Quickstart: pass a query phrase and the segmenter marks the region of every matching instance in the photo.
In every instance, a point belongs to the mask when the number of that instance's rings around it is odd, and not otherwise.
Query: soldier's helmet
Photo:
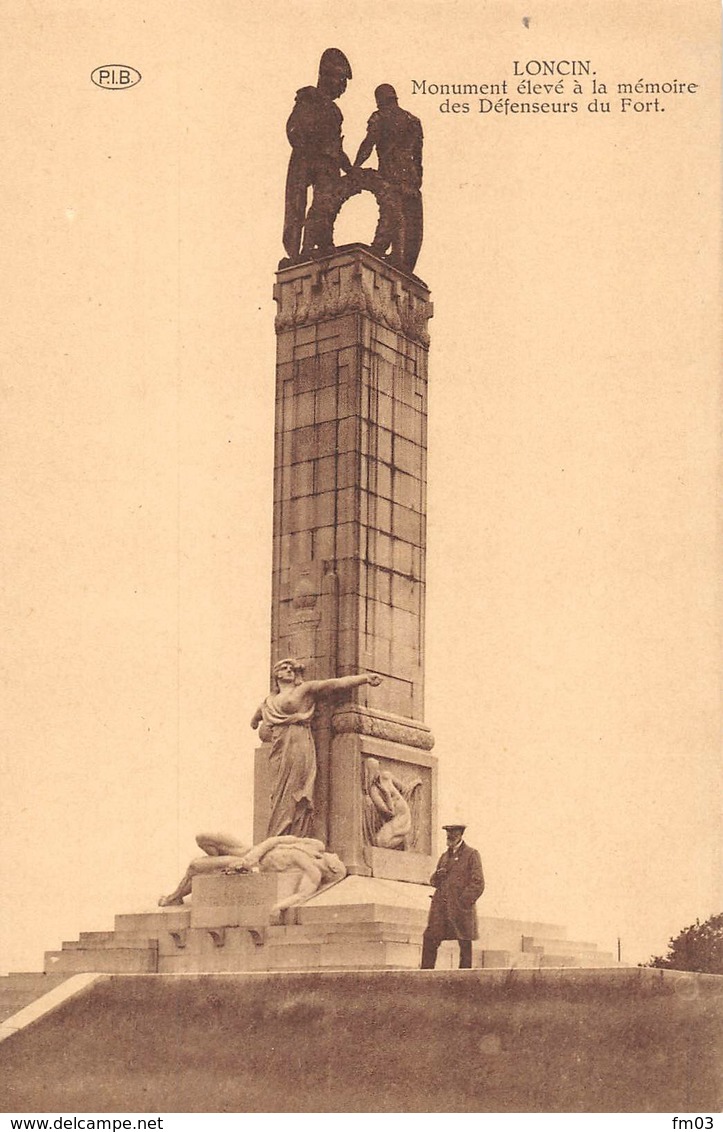
[[[341,50],[336,48],[329,48],[324,50],[321,56],[319,66],[319,76],[335,74],[342,78],[349,80],[353,77],[351,67],[347,58]]]

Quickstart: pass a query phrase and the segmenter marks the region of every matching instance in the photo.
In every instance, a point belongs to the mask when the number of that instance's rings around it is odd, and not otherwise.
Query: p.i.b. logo
[[[138,70],[130,66],[117,64],[96,67],[91,74],[91,80],[95,85],[104,89],[119,90],[129,89],[139,83],[142,77]]]

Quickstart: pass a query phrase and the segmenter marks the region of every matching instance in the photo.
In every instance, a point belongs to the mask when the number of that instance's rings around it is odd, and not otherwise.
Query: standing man
[[[447,851],[441,856],[429,883],[435,887],[427,927],[424,933],[421,969],[434,969],[439,944],[442,940],[457,939],[459,943],[459,968],[472,968],[472,940],[479,938],[475,904],[484,891],[485,884],[480,855],[463,841],[465,825],[444,825],[447,836]]]

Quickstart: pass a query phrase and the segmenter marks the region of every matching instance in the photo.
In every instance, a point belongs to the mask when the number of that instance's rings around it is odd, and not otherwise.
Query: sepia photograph
[[[723,1101],[723,829],[721,800],[720,3],[715,0],[349,0],[188,0],[184,5],[11,0],[2,74],[5,165],[0,211],[6,257],[0,424],[2,715],[0,1063],[5,1114],[139,1114],[126,1128],[171,1129],[160,1114],[298,1113],[715,1114]]]

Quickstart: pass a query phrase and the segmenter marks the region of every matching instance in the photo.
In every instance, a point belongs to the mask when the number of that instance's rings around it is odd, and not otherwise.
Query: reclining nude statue
[[[273,913],[279,913],[287,908],[301,903],[317,893],[320,889],[346,877],[346,868],[337,855],[326,851],[323,843],[315,839],[290,836],[279,836],[267,838],[257,846],[250,846],[229,835],[203,833],[196,836],[196,842],[206,855],[192,860],[175,890],[159,899],[158,904],[162,907],[182,905],[185,897],[191,893],[192,881],[195,876],[223,873],[246,873],[257,870],[263,873],[299,870],[301,874],[292,894],[279,901],[273,908]]]

